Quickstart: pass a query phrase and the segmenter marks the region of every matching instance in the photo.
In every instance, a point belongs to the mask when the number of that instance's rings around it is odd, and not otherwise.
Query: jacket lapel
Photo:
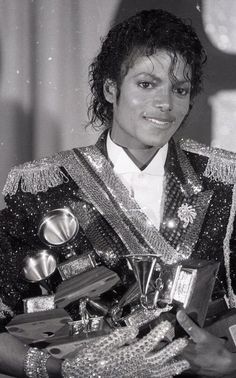
[[[168,243],[180,253],[187,258],[190,256],[198,240],[204,219],[206,214],[213,194],[213,190],[204,190],[200,179],[194,170],[188,158],[185,153],[174,140],[170,140],[165,170],[165,182],[163,202],[164,203],[163,218],[160,228],[160,232],[164,237]],[[96,145],[103,154],[107,157],[106,144],[106,140],[107,132],[103,132],[98,140]]]
[[[213,191],[209,190],[204,191],[201,181],[195,172],[189,160],[185,154],[172,139],[169,144],[169,149],[165,168],[166,172],[163,219],[160,229],[162,234],[176,250],[181,252],[188,256],[192,253],[198,239],[205,216],[211,199]]]

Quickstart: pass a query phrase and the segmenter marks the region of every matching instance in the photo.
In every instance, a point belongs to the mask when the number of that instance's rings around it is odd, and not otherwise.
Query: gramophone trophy
[[[77,256],[73,248],[73,241],[79,230],[79,224],[77,219],[69,207],[63,207],[48,212],[42,220],[39,226],[38,235],[42,242],[51,248],[55,248],[65,246],[67,250],[66,259],[63,263],[58,264],[57,268],[61,276],[62,280],[66,280],[83,272],[93,269],[97,264],[93,253],[89,253]]]
[[[15,316],[8,326],[8,331],[15,336],[21,338],[24,342],[36,345],[42,342],[46,342],[52,354],[60,349],[60,356],[74,349],[84,337],[96,337],[112,329],[103,320],[108,313],[108,307],[98,297],[120,283],[119,275],[102,265],[98,265],[92,252],[78,257],[74,248],[74,240],[78,233],[79,227],[78,221],[69,207],[64,207],[49,211],[41,220],[38,230],[38,236],[45,245],[45,249],[34,251],[29,251],[22,263],[22,276],[29,282],[38,284],[46,290],[46,295],[30,298],[24,299],[24,314]],[[67,307],[75,302],[77,303],[78,311],[78,320],[73,320],[69,314]],[[63,247],[64,262],[60,262],[59,250]],[[59,276],[60,272],[60,279],[58,283]]]
[[[22,274],[25,279],[30,282],[34,283],[38,283],[47,290],[48,294],[52,294],[52,289],[48,279],[53,275],[57,268],[57,259],[54,253],[47,249],[43,249],[35,252],[30,252],[24,259],[22,263]]]
[[[148,254],[146,255],[130,255],[126,256],[128,262],[131,266],[136,280],[138,284],[140,295],[140,305],[148,310],[152,310],[156,308],[163,308],[168,305],[175,309],[180,308],[184,308],[187,313],[201,326],[204,324],[209,304],[214,286],[219,265],[216,261],[195,260],[191,259],[183,261],[181,263],[169,266],[162,263],[157,256]]]
[[[157,262],[157,255],[127,255],[126,258],[131,266],[135,276],[140,292],[140,302],[141,306],[147,309],[149,308],[153,308],[154,304],[150,305],[148,299],[148,294],[150,291],[150,286],[154,270],[159,270],[160,266]]]
[[[79,224],[77,219],[69,207],[64,207],[49,211],[43,218],[39,225],[38,234],[39,237],[44,244],[54,247],[63,245],[68,242],[72,240],[76,235],[79,229]]]
[[[49,295],[53,293],[52,287],[50,283],[50,277],[55,273],[58,268],[58,259],[55,248],[64,245],[73,239],[77,234],[79,227],[78,221],[68,206],[63,208],[55,209],[50,211],[44,216],[39,225],[38,232],[39,239],[47,246],[47,249],[42,249],[35,251],[30,251],[23,261],[22,264],[22,276],[28,281],[38,283],[48,291]],[[74,251],[70,249],[70,245],[68,245],[68,256],[75,255]]]

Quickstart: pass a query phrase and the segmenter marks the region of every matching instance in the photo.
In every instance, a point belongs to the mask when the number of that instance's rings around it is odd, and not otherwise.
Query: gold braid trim
[[[182,149],[189,152],[208,157],[208,160],[206,168],[204,172],[204,176],[208,178],[228,184],[234,185],[236,182],[236,153],[222,149],[205,146],[205,145],[194,141],[190,139],[182,140],[179,142]]]
[[[19,185],[22,192],[26,192],[36,194],[39,192],[45,192],[50,188],[55,187],[63,183],[68,181],[67,176],[61,171],[59,159],[56,158],[59,154],[54,157],[48,158],[44,158],[37,161],[28,162],[26,163],[12,168],[7,178],[6,183],[4,187],[2,192],[4,196],[9,195],[13,195],[17,192]]]

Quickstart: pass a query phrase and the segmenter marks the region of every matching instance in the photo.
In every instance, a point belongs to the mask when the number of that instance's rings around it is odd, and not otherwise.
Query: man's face
[[[104,93],[107,100],[113,104],[113,120],[111,134],[112,140],[119,145],[132,149],[144,149],[153,146],[160,148],[165,145],[178,129],[189,110],[190,98],[190,82],[186,80],[184,73],[185,64],[181,57],[178,57],[174,70],[175,81],[171,80],[170,70],[171,66],[171,58],[168,52],[160,49],[157,53],[149,57],[144,56],[138,57],[124,78],[120,88],[120,95],[117,100],[117,89],[115,85],[110,84],[109,90],[104,89]],[[191,71],[189,67],[189,77]]]

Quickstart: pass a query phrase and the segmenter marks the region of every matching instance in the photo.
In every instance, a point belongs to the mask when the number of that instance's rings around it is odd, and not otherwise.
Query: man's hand
[[[224,344],[225,344],[224,340],[216,337],[205,330],[199,327],[188,317],[184,311],[180,310],[177,314],[177,319],[182,328],[185,330],[190,337],[190,341],[186,348],[183,350],[182,355],[191,365],[191,371],[200,376],[219,377],[229,377],[236,378],[236,355],[228,351]]]
[[[141,339],[137,339],[138,329],[133,326],[121,328],[114,331],[109,335],[93,340],[89,340],[82,342],[72,358],[66,359],[62,364],[62,374],[63,378],[72,378],[107,377],[113,377],[132,378],[137,377],[154,378],[169,378],[173,375],[179,374],[183,371],[189,368],[189,362],[176,358],[179,353],[183,350],[187,343],[187,339],[178,339],[170,343],[161,350],[153,351],[162,341],[165,336],[171,329],[171,324],[167,321],[159,324]]]

